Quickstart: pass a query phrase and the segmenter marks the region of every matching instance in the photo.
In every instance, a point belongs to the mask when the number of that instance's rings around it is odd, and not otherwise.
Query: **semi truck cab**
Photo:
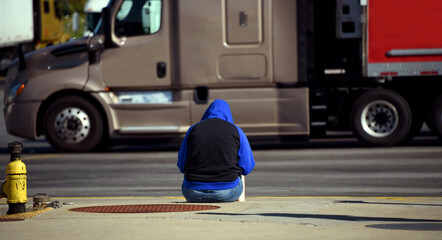
[[[309,130],[308,84],[299,80],[297,74],[297,53],[296,6],[293,2],[213,0],[168,1],[154,0],[132,1],[112,1],[103,12],[100,32],[91,37],[44,49],[27,56],[25,69],[19,69],[19,62],[12,65],[7,77],[8,85],[5,94],[5,112],[7,129],[10,133],[33,139],[42,133],[55,148],[65,151],[89,151],[111,140],[144,138],[160,140],[181,139],[191,125],[199,121],[204,111],[213,99],[221,98],[229,102],[236,124],[242,128],[250,138],[260,139],[285,137],[306,138]]]

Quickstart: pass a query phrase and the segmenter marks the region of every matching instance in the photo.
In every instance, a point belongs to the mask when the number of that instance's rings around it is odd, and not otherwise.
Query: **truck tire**
[[[407,136],[401,143],[402,144],[408,144],[415,136],[419,135],[421,131],[424,124],[425,117],[426,113],[425,109],[426,109],[423,103],[415,103],[412,107],[411,103],[410,106],[412,114],[412,123],[410,129],[410,130]]]
[[[441,141],[442,139],[442,95],[440,95],[435,101],[431,110],[431,120],[430,118],[431,124],[431,128],[434,133],[438,136]]]
[[[360,141],[366,144],[374,146],[391,146],[399,144],[406,140],[412,126],[412,113],[408,104],[404,98],[394,91],[383,89],[378,89],[365,92],[357,99],[353,106],[351,117],[352,128],[355,134]]]
[[[46,138],[53,147],[59,150],[69,152],[85,152],[96,148],[99,144],[103,136],[103,129],[102,118],[99,112],[95,106],[84,98],[79,96],[65,96],[54,101],[49,107],[44,118],[44,133]]]

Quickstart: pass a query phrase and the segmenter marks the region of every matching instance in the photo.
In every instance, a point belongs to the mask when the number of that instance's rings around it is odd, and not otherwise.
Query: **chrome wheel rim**
[[[56,133],[59,138],[67,143],[76,143],[80,142],[85,139],[88,135],[90,130],[90,121],[87,113],[82,110],[78,108],[66,108],[56,115],[54,126],[55,126]]]
[[[377,100],[370,103],[366,105],[362,111],[361,118],[361,124],[363,128],[366,133],[373,137],[385,137],[393,133],[396,129],[398,125],[399,117],[397,110],[392,104],[386,101],[382,100]]]

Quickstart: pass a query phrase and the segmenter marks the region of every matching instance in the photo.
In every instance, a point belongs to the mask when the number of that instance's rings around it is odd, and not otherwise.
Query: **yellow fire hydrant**
[[[7,166],[6,175],[7,173],[6,181],[2,185],[2,189],[3,194],[7,197],[7,202],[9,206],[8,214],[22,213],[26,211],[25,205],[27,202],[27,185],[26,181],[27,177],[26,173],[27,173],[25,164],[22,161],[20,156],[23,149],[23,144],[17,141],[15,141],[8,144],[8,148],[11,154],[10,162]]]

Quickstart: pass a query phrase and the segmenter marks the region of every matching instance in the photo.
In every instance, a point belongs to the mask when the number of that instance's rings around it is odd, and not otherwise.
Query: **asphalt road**
[[[427,137],[422,137],[409,146],[385,148],[366,148],[361,146],[353,139],[334,139],[295,144],[287,146],[269,144],[253,147],[257,167],[246,179],[246,196],[418,196],[442,196],[442,148],[437,140]],[[35,142],[23,141],[25,148],[22,156],[28,171],[28,197],[40,191],[55,197],[74,197],[127,196],[134,197],[149,196],[153,197],[180,196],[180,184],[183,177],[176,166],[178,146],[168,146],[160,148],[154,148],[146,146],[121,146],[111,149],[107,152],[75,154],[57,153],[43,140]],[[0,149],[0,165],[5,169],[9,161],[9,152],[3,143]],[[0,171],[0,179],[5,179],[5,171]]]
[[[337,138],[290,144],[268,144],[252,145],[257,166],[246,179],[246,195],[251,196],[427,196],[442,196],[442,144],[433,136],[420,136],[409,145],[385,148],[369,148],[361,146],[355,139],[345,135]],[[56,153],[43,138],[36,141],[21,139],[7,134],[5,128],[2,113],[0,119],[0,179],[5,179],[5,170],[9,160],[7,145],[10,141],[18,140],[23,142],[25,148],[22,156],[28,171],[28,197],[40,191],[55,197],[144,196],[160,197],[167,196],[181,196],[180,185],[183,177],[176,166],[178,146],[162,146],[152,147],[143,145],[133,146],[117,146],[106,152],[75,154]],[[0,90],[0,97],[4,92]]]

